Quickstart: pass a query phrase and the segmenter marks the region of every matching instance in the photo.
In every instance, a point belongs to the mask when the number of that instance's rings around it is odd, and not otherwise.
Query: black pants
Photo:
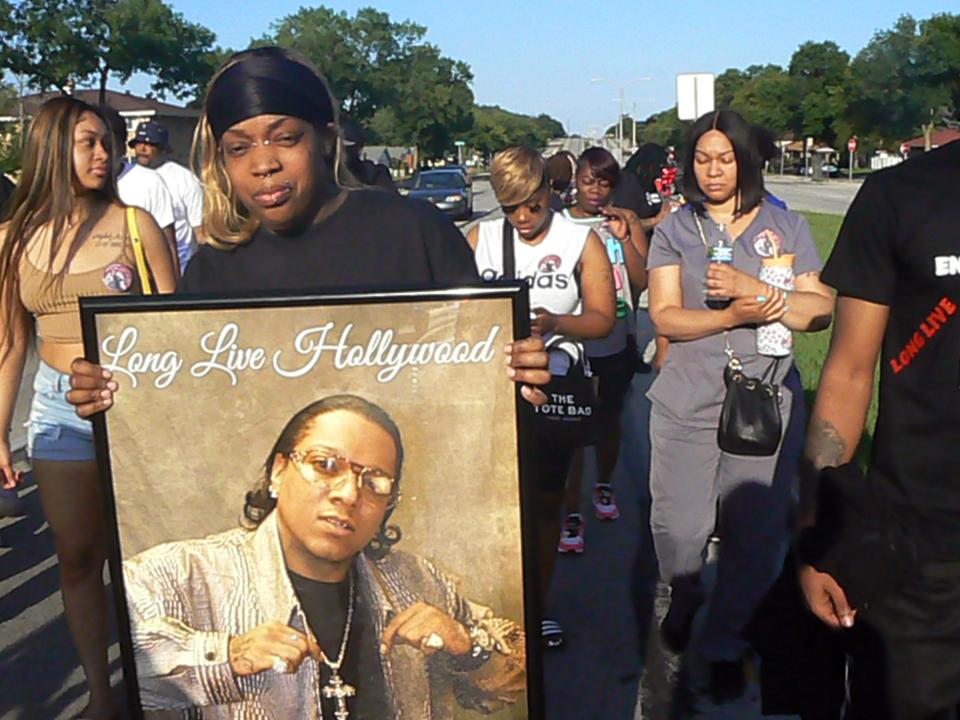
[[[846,720],[943,720],[955,718],[960,701],[960,561],[925,563],[921,577],[902,589],[879,598],[858,610],[855,631],[851,633],[850,687],[852,706]]]

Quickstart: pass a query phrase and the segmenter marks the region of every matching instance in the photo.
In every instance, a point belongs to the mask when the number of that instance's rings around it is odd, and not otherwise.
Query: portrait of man
[[[123,561],[123,576],[143,710],[181,710],[189,717],[236,719],[273,717],[312,720],[440,719],[453,717],[455,706],[488,714],[517,701],[526,690],[524,634],[519,624],[460,594],[456,582],[426,558],[396,549],[403,533],[388,521],[402,499],[404,447],[400,429],[384,409],[356,394],[324,396],[293,415],[282,429],[264,463],[261,480],[243,499],[243,526],[202,538],[161,543]]]

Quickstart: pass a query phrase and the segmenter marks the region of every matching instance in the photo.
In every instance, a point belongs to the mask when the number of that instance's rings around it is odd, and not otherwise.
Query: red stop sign
[[[856,137],[851,137],[848,141],[847,145],[848,151],[852,153],[856,151],[858,146],[858,142]]]

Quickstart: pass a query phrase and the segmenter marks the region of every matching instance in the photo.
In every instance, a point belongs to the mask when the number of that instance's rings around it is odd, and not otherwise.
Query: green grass
[[[796,333],[795,338],[795,359],[808,395],[815,393],[829,344],[831,329],[815,333]],[[810,212],[803,212],[809,223],[821,257],[825,261],[831,251],[842,221],[843,216]]]
[[[808,408],[812,410],[813,403],[829,345],[832,327],[827,330],[815,333],[795,333],[795,359],[803,382]],[[829,214],[810,212],[801,212],[807,219],[822,259],[825,262],[832,249],[842,221],[842,216]],[[858,458],[863,462],[868,455],[877,411],[876,381],[868,415],[863,441],[858,451]]]

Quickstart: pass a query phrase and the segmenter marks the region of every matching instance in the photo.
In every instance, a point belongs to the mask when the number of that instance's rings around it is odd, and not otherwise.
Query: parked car
[[[468,186],[472,186],[472,170],[464,165],[454,164],[449,164],[435,169],[437,170],[458,171],[462,173]]]
[[[473,199],[472,192],[462,172],[457,170],[439,168],[417,172],[409,186],[401,189],[401,194],[430,202],[446,214],[462,219],[469,219],[473,213]]]

